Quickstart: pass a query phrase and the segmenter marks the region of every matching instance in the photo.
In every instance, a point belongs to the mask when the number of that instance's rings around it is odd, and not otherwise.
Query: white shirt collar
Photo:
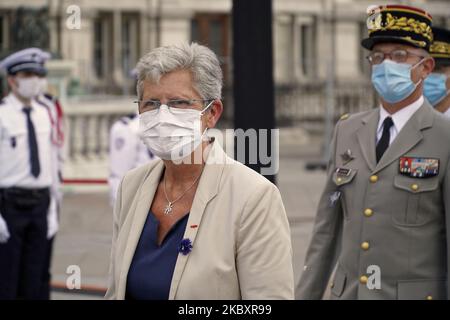
[[[10,92],[6,98],[4,99],[8,99],[8,102],[16,109],[20,111],[25,107],[25,104],[21,102],[13,92]],[[34,99],[32,99],[30,104],[30,108],[31,106],[33,111],[34,109],[35,103]]]
[[[405,107],[393,114],[389,114],[381,104],[380,107],[380,117],[378,125],[377,132],[378,133],[382,132],[382,126],[385,118],[390,117],[393,119],[394,127],[397,133],[401,131],[404,126],[417,110],[423,105],[424,101],[424,97],[422,96],[411,104]]]

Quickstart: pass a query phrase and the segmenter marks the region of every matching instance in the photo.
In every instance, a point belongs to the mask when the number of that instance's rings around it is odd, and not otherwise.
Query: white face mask
[[[204,113],[211,105],[213,100],[202,111],[191,109],[178,109],[172,108],[170,112],[167,105],[161,105],[158,109],[145,112],[139,115],[139,136],[151,152],[162,159],[169,160],[180,160],[190,155],[201,143],[205,138],[206,129],[201,133],[201,117]]]
[[[33,77],[21,78],[16,78],[17,84],[18,86],[17,91],[20,96],[27,99],[31,99],[37,96],[40,92],[41,86],[39,77],[35,76],[31,76]]]
[[[39,94],[43,94],[47,92],[48,88],[48,82],[46,77],[41,77],[43,78],[39,78],[40,87]]]

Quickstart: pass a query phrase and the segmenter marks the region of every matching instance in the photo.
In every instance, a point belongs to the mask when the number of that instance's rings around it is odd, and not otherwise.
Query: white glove
[[[10,237],[10,235],[6,222],[0,214],[0,243],[6,243]]]
[[[50,203],[50,205],[47,216],[47,239],[50,239],[55,235],[59,228],[59,226],[57,214],[57,208],[56,201],[53,196]]]

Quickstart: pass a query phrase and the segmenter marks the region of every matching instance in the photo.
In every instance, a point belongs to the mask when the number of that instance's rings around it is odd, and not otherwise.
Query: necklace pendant
[[[169,201],[164,210],[164,214],[167,215],[171,213],[173,208],[173,204],[170,202]]]

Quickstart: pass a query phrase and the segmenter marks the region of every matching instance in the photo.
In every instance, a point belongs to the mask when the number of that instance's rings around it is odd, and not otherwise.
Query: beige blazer
[[[217,141],[212,146],[195,195],[183,238],[190,238],[194,249],[187,255],[178,254],[170,289],[169,299],[294,299],[294,285],[292,261],[292,251],[289,224],[278,188],[255,171],[229,158],[222,149]],[[119,188],[114,212],[113,235],[110,269],[110,279],[106,299],[125,299],[128,271],[154,196],[164,168],[162,160],[157,160],[131,171],[124,177]]]

